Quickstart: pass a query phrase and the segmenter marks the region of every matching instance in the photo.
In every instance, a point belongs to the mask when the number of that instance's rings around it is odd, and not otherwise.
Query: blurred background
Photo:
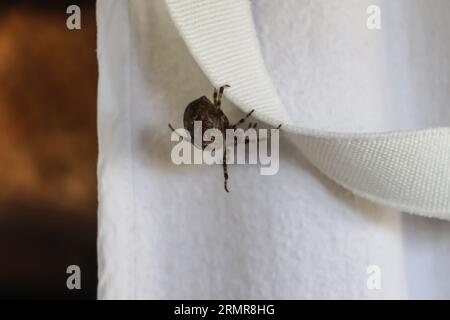
[[[16,298],[39,299],[55,298],[66,299],[94,299],[96,295],[96,210],[97,206],[96,183],[97,142],[96,127],[97,60],[96,53],[95,1],[67,1],[63,0],[29,1],[2,1],[0,3],[0,225],[0,298]],[[78,265],[81,269],[81,290],[68,290],[66,286],[66,268],[70,265]],[[81,30],[70,30],[66,27],[67,7],[74,4],[81,8]]]

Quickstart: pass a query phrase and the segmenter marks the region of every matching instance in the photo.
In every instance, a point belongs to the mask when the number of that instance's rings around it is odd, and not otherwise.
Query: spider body
[[[235,130],[239,124],[244,123],[247,118],[253,113],[253,110],[235,124],[230,124],[230,123],[227,117],[221,109],[221,102],[224,90],[230,86],[224,85],[218,89],[214,89],[213,102],[211,102],[205,95],[189,103],[185,110],[183,120],[185,129],[189,132],[191,137],[195,136],[194,123],[196,121],[202,121],[202,127],[201,138],[204,134],[208,129],[218,129],[225,136],[226,129],[231,129]],[[227,192],[229,192],[227,185],[228,177],[226,158],[226,148],[224,143],[223,157],[224,187]],[[193,139],[191,139],[191,143],[198,148],[203,150],[213,141],[202,141],[202,146],[195,145]],[[170,129],[175,132],[175,129],[169,124]],[[256,122],[252,127],[256,129]]]
[[[194,137],[194,121],[202,121],[202,132],[198,133],[202,138],[205,132],[209,129],[216,129],[223,133],[224,133],[227,128],[229,128],[229,121],[223,111],[209,100],[205,95],[191,102],[186,108],[184,114],[184,128],[189,132],[191,137]],[[204,150],[208,144],[209,144],[213,141],[202,141],[202,145],[200,146],[193,144],[197,147]]]

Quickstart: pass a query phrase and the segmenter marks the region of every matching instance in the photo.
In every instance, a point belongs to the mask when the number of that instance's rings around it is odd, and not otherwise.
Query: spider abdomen
[[[203,137],[204,133],[209,129],[216,129],[224,133],[225,129],[229,127],[229,123],[228,119],[221,109],[214,105],[205,95],[191,102],[186,108],[184,114],[184,127],[190,134],[193,138],[195,134],[194,121],[201,121],[202,125],[201,127],[202,131],[197,133]],[[203,141],[202,144],[201,149],[204,149],[211,141]]]

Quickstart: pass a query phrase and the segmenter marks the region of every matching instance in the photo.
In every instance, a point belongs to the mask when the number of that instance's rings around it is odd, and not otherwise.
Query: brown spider
[[[213,101],[212,103],[205,95],[189,103],[184,112],[184,127],[189,133],[192,138],[194,135],[194,121],[202,121],[202,136],[209,129],[217,129],[224,134],[227,129],[236,129],[238,125],[244,123],[252,114],[255,110],[252,110],[243,118],[234,124],[231,125],[227,117],[221,109],[221,102],[224,90],[226,88],[231,87],[228,85],[224,85],[218,89],[214,88]],[[227,185],[228,177],[226,158],[226,148],[224,144],[223,160],[224,186],[226,192],[229,192]],[[197,147],[191,139],[191,143],[198,148],[203,150],[213,141],[202,141],[202,145]],[[248,128],[256,128],[257,123],[250,123]],[[175,132],[175,130],[169,122],[169,128]],[[249,142],[247,139],[245,143]]]

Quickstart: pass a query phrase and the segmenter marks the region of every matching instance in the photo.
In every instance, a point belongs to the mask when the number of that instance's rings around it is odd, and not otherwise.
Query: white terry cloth
[[[162,298],[251,299],[284,298],[404,298],[417,295],[408,292],[406,277],[410,282],[419,276],[432,279],[425,268],[415,267],[413,274],[405,272],[404,248],[400,213],[362,200],[331,182],[304,160],[289,138],[281,137],[280,170],[276,176],[261,176],[256,166],[229,166],[231,194],[224,193],[221,166],[175,166],[170,159],[171,143],[168,121],[180,128],[184,106],[201,95],[211,95],[212,87],[194,60],[177,32],[162,0],[146,1],[98,0],[99,109],[98,113],[100,150],[98,171],[99,187],[99,298],[155,299]],[[367,1],[275,1],[261,0],[253,2],[253,10],[268,70],[292,118],[321,128],[366,131],[448,125],[448,48],[439,42],[439,32],[445,32],[445,9],[450,5],[443,1],[437,1],[427,8],[424,1],[403,0],[403,14],[396,18],[397,5],[383,2],[386,24],[378,35],[371,35],[365,27]],[[377,265],[381,268],[382,290],[368,290],[366,269],[369,265]],[[440,224],[417,248],[445,242],[445,224]],[[422,12],[434,14],[432,22],[423,22],[413,37],[407,27]],[[238,119],[242,114],[225,101],[224,109],[231,119]],[[417,261],[417,251],[406,251],[407,262]],[[406,119],[397,107],[412,108]],[[437,285],[430,289],[436,296],[445,294]],[[432,59],[427,48],[432,45],[437,46]],[[428,256],[431,265],[440,257]],[[411,287],[419,290],[425,287],[414,283]],[[427,36],[427,28],[435,34],[435,38]],[[395,31],[385,31],[389,24]],[[418,33],[422,40],[414,42]],[[437,225],[423,226],[429,230]]]

